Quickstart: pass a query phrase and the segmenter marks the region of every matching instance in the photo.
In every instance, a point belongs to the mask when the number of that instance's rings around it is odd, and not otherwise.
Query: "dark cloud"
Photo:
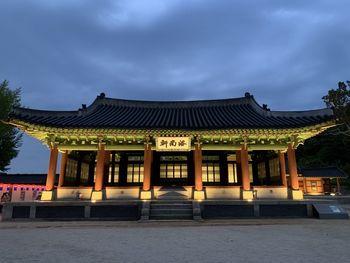
[[[350,39],[350,28],[347,21],[350,4],[346,0],[332,1],[321,0],[316,2],[299,0],[291,1],[216,1],[212,0],[124,1],[27,1],[5,0],[0,2],[0,30],[2,38],[0,42],[0,79],[8,79],[13,87],[23,87],[23,104],[33,108],[76,110],[82,103],[90,104],[102,90],[110,97],[157,100],[173,100],[223,98],[242,96],[245,91],[250,91],[260,103],[267,103],[272,110],[299,110],[323,107],[322,96],[339,81],[349,79],[350,55],[348,44]],[[36,166],[25,162],[31,157],[27,156],[30,151],[37,153],[37,159],[48,153],[42,146],[26,138],[19,158],[12,163],[12,171],[46,171],[42,164]]]

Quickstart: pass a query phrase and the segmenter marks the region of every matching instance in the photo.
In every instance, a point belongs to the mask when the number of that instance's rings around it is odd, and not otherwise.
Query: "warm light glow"
[[[252,202],[254,200],[252,199],[247,199],[248,202]]]
[[[331,196],[335,196],[335,193],[330,193]]]
[[[96,200],[91,200],[92,203],[96,203]]]

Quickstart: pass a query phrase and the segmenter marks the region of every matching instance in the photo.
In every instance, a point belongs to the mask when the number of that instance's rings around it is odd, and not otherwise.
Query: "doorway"
[[[192,160],[189,155],[190,154],[184,153],[162,153],[156,155],[155,166],[155,172],[158,176],[157,184],[164,186],[172,186],[174,187],[179,186],[188,185],[191,172],[191,169],[188,161]]]

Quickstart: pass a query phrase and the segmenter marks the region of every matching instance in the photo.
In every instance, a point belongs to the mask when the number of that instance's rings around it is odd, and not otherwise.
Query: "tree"
[[[345,82],[338,82],[338,88],[329,90],[327,95],[322,98],[328,107],[332,107],[335,115],[339,124],[336,129],[332,129],[336,134],[341,135],[350,136],[350,80]]]
[[[0,121],[0,171],[4,171],[8,170],[7,166],[9,165],[11,160],[16,157],[18,153],[18,149],[21,145],[22,133],[18,129]],[[0,120],[4,121],[7,119],[8,115],[14,107],[20,106],[20,96],[21,90],[19,89],[12,90],[8,87],[9,82],[5,80],[0,84]]]
[[[317,167],[336,166],[344,170],[348,174],[350,175],[350,81],[338,82],[338,88],[329,90],[327,95],[322,98],[328,107],[332,107],[336,116],[338,125],[329,129],[326,131],[316,136],[305,141],[304,145],[300,146],[297,151],[298,163],[300,167]],[[347,179],[347,184],[350,189],[350,178]]]
[[[343,135],[336,135],[336,131],[337,127],[334,127],[314,137],[307,139],[304,143],[304,145],[299,146],[297,150],[298,163],[298,167],[305,167],[309,168],[314,167],[322,167],[337,166],[350,175],[350,137]],[[350,177],[344,181],[350,190]]]

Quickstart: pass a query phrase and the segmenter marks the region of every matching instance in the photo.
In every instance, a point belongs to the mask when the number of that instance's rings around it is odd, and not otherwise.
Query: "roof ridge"
[[[10,118],[12,114],[20,114],[25,113],[23,114],[33,113],[44,116],[48,115],[46,114],[58,115],[62,114],[66,116],[67,114],[71,114],[73,115],[78,113],[80,111],[78,110],[72,111],[68,111],[60,110],[62,111],[48,110],[35,109],[24,107],[14,107],[12,111],[10,113]]]
[[[232,98],[227,99],[195,100],[172,101],[164,100],[165,101],[159,100],[140,100],[122,99],[116,98],[102,97],[98,96],[96,99],[88,108],[92,107],[95,105],[110,105],[123,106],[146,107],[168,107],[170,108],[175,106],[178,107],[191,107],[206,106],[204,107],[213,106],[228,105],[235,104],[233,105],[242,104],[250,104],[250,99],[246,97]]]
[[[333,110],[330,108],[322,108],[318,109],[309,110],[295,111],[271,111],[271,116],[274,117],[305,117],[318,115],[319,116],[333,115]]]

